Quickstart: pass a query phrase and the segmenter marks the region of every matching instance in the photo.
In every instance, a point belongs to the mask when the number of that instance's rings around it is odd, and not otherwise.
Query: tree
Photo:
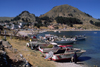
[[[45,16],[40,19],[42,20],[49,20],[49,17],[47,16]]]
[[[9,23],[11,21],[8,20],[6,20],[4,21]]]
[[[95,22],[96,27],[97,26],[100,26],[100,22]]]
[[[57,16],[59,17],[57,17],[54,19],[58,22],[56,23],[67,24],[69,26],[73,27],[73,24],[80,24],[84,23],[79,20],[80,19],[73,18],[61,17]]]
[[[23,21],[25,21],[23,17],[22,20]]]
[[[18,16],[13,19],[14,20],[16,21],[20,19],[20,17]]]
[[[68,14],[68,15],[73,17],[73,15],[72,14]]]
[[[92,16],[86,13],[85,13],[88,17],[92,17]]]
[[[44,25],[41,23],[36,23],[33,25],[39,28]]]
[[[89,21],[91,22],[89,23],[94,24],[92,20]]]

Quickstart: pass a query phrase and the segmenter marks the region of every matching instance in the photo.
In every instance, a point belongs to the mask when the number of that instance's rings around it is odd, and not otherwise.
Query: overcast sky
[[[53,7],[66,4],[70,5],[77,8],[83,12],[87,13],[93,17],[97,19],[100,18],[100,12],[99,14],[100,10],[100,0],[0,0],[0,17],[14,17],[18,15],[23,11],[25,11],[25,10],[30,12],[31,13],[35,14],[35,16],[39,16],[51,10]]]

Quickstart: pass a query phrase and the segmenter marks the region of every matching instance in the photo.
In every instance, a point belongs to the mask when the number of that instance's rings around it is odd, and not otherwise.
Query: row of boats
[[[60,45],[63,44],[68,44],[76,42],[78,40],[84,40],[87,38],[84,36],[77,36],[73,38],[68,38],[62,37],[64,38],[59,38],[56,36],[48,34],[46,34],[45,37],[40,37],[39,41],[40,40],[43,42],[35,41],[36,42],[31,41],[28,43],[26,43],[27,47],[30,47],[32,49],[37,49],[44,55],[45,59],[51,59],[55,61],[66,60],[71,59],[76,53],[78,58],[79,57],[85,52],[86,52],[86,50],[82,50],[78,48],[75,48],[71,45]],[[48,45],[52,45],[52,48],[47,48],[46,46],[50,46]],[[45,45],[45,48],[44,46]]]
[[[53,43],[62,44],[70,44],[74,43],[79,40],[85,40],[87,38],[83,35],[75,36],[76,37],[66,38],[64,35],[63,38],[60,38],[60,37],[48,34],[44,34],[46,35],[44,37],[40,36],[40,40],[48,41]]]

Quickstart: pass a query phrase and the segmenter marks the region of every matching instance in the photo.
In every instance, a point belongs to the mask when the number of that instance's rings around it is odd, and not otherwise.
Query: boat
[[[57,30],[54,30],[54,32],[57,32]]]
[[[49,34],[45,34],[45,36],[44,37],[40,36],[39,35],[40,39],[39,37],[40,40],[49,41],[53,41],[57,39],[59,37],[54,35]]]
[[[56,45],[55,45],[51,48],[41,48],[39,45],[39,48],[38,48],[40,52],[45,53],[47,53],[51,51],[53,52],[57,52],[58,50],[59,48],[60,50],[60,47]]]
[[[36,49],[34,50],[38,50],[38,48],[39,46],[44,47],[48,45],[49,44],[47,44],[44,42],[35,41],[31,41],[27,43],[26,42],[26,46],[32,49],[32,50]]]
[[[61,33],[61,31],[57,31],[60,33]]]
[[[78,40],[85,40],[87,38],[83,35],[78,35],[80,36],[75,36],[75,39]]]
[[[61,40],[55,41],[55,43],[60,44],[71,44],[76,42],[75,38],[61,38]]]
[[[63,50],[59,50],[58,53],[54,53],[52,57],[50,58],[55,61],[66,60],[70,59],[74,56],[75,52],[73,51],[70,52],[70,51],[67,52]],[[86,50],[82,50],[77,52],[76,51],[77,57],[80,57],[85,51]],[[59,54],[59,52],[60,52],[60,53]],[[65,53],[64,54],[64,52],[65,52]]]
[[[85,52],[86,52],[86,50],[82,50],[78,48],[73,48],[72,45],[57,45],[54,47],[59,47],[61,48],[56,48],[55,51],[52,47],[51,49],[49,48],[43,49],[39,48],[39,50],[43,53],[45,53],[45,59],[50,59],[55,61],[66,60],[71,59],[71,57],[73,57],[76,52],[78,58],[79,57]]]

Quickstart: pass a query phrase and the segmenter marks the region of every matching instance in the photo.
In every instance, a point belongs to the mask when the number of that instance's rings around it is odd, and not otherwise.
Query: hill
[[[22,13],[15,17],[16,18],[11,19],[11,21],[14,21],[17,22],[15,21],[20,22],[35,22],[35,15],[30,13],[27,11],[23,11]]]
[[[59,16],[64,17],[76,18],[80,20],[82,20],[80,21],[84,23],[80,26],[83,28],[98,28],[97,25],[96,27],[94,23],[96,22],[100,22],[100,21],[94,18],[90,15],[81,11],[78,9],[69,5],[59,5],[61,6],[56,6],[54,7],[48,12],[40,16],[40,18],[47,16],[50,18],[53,18],[55,21],[55,18]],[[92,23],[92,25],[90,21],[94,22]]]

